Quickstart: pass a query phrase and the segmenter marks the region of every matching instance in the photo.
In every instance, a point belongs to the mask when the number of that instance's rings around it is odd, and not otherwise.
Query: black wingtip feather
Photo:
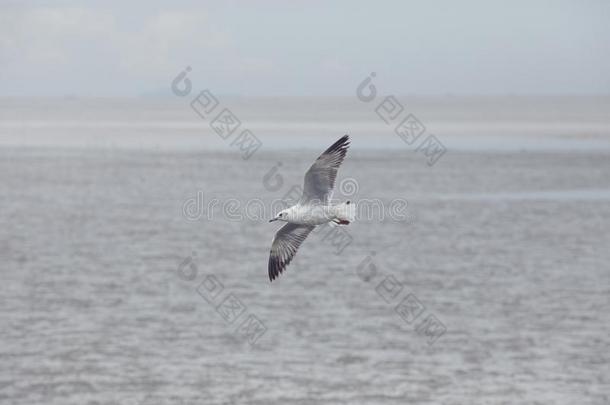
[[[277,257],[270,256],[269,260],[268,271],[270,282],[274,280],[279,277],[290,263],[293,258],[288,258],[288,260],[283,260]]]
[[[278,278],[281,273],[283,273],[283,271],[287,265],[287,263],[285,263],[281,262],[279,258],[271,256],[270,255],[268,269],[269,278],[271,282],[277,278]]]
[[[346,134],[329,147],[323,154],[335,152],[341,149],[343,153],[345,153],[350,143],[349,140],[349,136],[350,135]]]

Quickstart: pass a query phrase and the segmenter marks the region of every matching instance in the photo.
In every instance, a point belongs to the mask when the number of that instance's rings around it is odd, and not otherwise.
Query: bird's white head
[[[276,217],[270,220],[269,221],[269,222],[280,221],[288,222],[288,210],[283,210],[278,213]]]

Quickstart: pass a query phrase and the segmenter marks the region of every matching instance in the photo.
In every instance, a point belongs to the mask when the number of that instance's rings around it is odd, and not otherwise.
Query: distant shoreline
[[[172,98],[0,98],[0,147],[53,147],[191,150],[223,150],[241,130],[248,129],[264,144],[263,149],[317,149],[344,133],[352,135],[354,150],[374,149],[388,150],[410,148],[394,131],[402,117],[411,114],[421,122],[427,134],[434,134],[448,149],[473,151],[572,150],[610,150],[610,95],[604,96],[413,96],[397,97],[403,109],[394,121],[386,123],[380,115],[378,102],[364,103],[354,97],[261,97],[257,98],[225,97],[218,109],[227,108],[240,120],[240,126],[232,136],[222,139],[209,127],[217,112],[207,117],[200,117],[190,106],[192,97]]]

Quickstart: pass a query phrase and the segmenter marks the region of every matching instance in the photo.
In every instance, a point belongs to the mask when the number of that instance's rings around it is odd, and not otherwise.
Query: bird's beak
[[[270,219],[269,222],[272,222],[277,221],[277,218],[272,218],[274,219]]]

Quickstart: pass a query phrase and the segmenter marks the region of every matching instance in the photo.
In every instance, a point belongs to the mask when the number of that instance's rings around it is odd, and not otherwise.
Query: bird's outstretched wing
[[[286,223],[276,234],[271,246],[268,267],[270,281],[272,281],[282,273],[285,268],[291,261],[301,244],[306,238],[315,226],[291,224],[293,223]]]
[[[331,198],[338,169],[346,155],[349,144],[349,135],[344,135],[317,158],[317,159],[309,169],[305,175],[303,193],[300,202],[302,204],[306,204],[314,202],[318,202],[322,204],[327,204]]]

